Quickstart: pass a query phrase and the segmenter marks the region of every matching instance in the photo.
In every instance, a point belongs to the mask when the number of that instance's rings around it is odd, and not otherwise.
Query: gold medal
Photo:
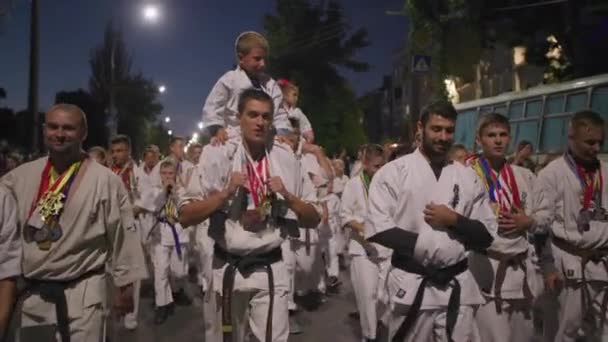
[[[48,251],[50,248],[52,244],[53,243],[49,240],[45,240],[47,241],[38,242],[37,244],[39,249],[43,251]]]
[[[490,205],[492,209],[496,216],[499,216],[500,212],[500,207],[498,203],[494,202],[493,201]]]
[[[271,207],[271,203],[268,199],[264,199],[256,209],[261,219],[264,220],[269,216]]]
[[[44,197],[39,204],[39,212],[42,217],[43,221],[47,221],[50,217],[54,216],[58,216],[60,212],[63,207],[63,200],[66,196],[60,192],[56,193],[48,192]]]

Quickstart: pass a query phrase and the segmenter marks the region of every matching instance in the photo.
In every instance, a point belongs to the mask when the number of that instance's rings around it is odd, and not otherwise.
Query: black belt
[[[237,269],[245,279],[250,276],[257,268],[262,267],[266,270],[268,275],[269,297],[270,295],[266,331],[266,342],[272,342],[272,323],[274,299],[274,280],[271,265],[282,260],[282,252],[280,247],[273,250],[265,254],[257,255],[239,256],[228,252],[216,243],[214,249],[214,256],[220,260],[228,264],[224,272],[222,288],[222,322],[223,338],[224,342],[231,342],[233,329],[231,315],[232,295],[234,288],[234,281]]]
[[[425,289],[428,284],[433,285],[437,285],[443,287],[454,281],[454,285],[449,300],[447,309],[446,324],[447,338],[452,342],[452,334],[457,320],[460,302],[461,285],[455,277],[468,269],[467,258],[453,265],[443,268],[426,267],[411,257],[394,252],[391,262],[393,266],[406,272],[424,276],[419,286],[412,304],[409,309],[405,319],[393,337],[392,342],[403,342],[408,332],[413,326],[418,315],[421,307]]]
[[[104,267],[99,267],[99,268],[89,271],[74,279],[65,281],[60,281],[40,280],[28,278],[24,278],[25,286],[22,295],[36,293],[40,295],[43,299],[52,303],[55,305],[55,309],[57,321],[57,329],[61,337],[61,342],[70,342],[71,337],[69,325],[69,318],[67,300],[65,294],[65,289],[81,281],[92,276],[106,273]]]

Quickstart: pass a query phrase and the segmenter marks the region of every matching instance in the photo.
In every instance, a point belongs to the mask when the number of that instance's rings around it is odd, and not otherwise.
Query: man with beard
[[[371,183],[369,194],[369,212],[365,230],[369,241],[378,243],[393,250],[392,265],[386,281],[390,305],[388,321],[389,336],[392,342],[415,341],[467,341],[472,338],[474,330],[474,306],[483,304],[483,298],[468,267],[467,260],[470,249],[483,251],[491,245],[497,228],[496,220],[488,201],[486,192],[476,175],[470,168],[448,161],[448,152],[453,142],[457,112],[450,103],[441,101],[427,106],[422,112],[417,127],[421,139],[420,147],[414,152],[390,162],[376,173]]]
[[[11,190],[17,201],[19,226],[23,228],[23,257],[22,268],[27,290],[23,296],[21,324],[21,341],[30,341],[34,337],[41,340],[52,340],[52,336],[40,337],[49,331],[48,326],[56,326],[62,341],[104,342],[105,321],[104,310],[107,295],[106,284],[106,264],[110,264],[111,274],[118,292],[116,303],[120,313],[128,312],[132,304],[132,284],[146,276],[145,265],[138,232],[134,224],[133,215],[127,192],[120,179],[106,168],[87,158],[81,146],[87,135],[86,117],[79,107],[67,104],[57,104],[46,113],[43,134],[49,156],[24,164],[2,178],[2,183]]]
[[[370,183],[374,175],[385,163],[384,151],[381,145],[370,144],[365,148],[362,163],[362,172],[356,177],[347,182],[342,195],[341,216],[342,225],[351,229],[349,251],[351,258],[351,279],[359,314],[362,334],[366,342],[375,341],[378,318],[376,306],[377,302],[377,293],[381,262],[385,261],[388,253],[378,254],[381,247],[376,244],[365,241],[364,237],[365,233],[364,225],[368,208],[368,195]]]
[[[534,215],[537,227],[544,227],[550,229],[552,238],[552,249],[557,273],[550,273],[544,277],[549,290],[557,290],[558,284],[563,282],[563,287],[559,292],[559,327],[555,341],[576,341],[582,337],[585,341],[608,341],[608,329],[606,317],[606,300],[608,292],[608,217],[605,204],[608,199],[608,192],[604,182],[608,177],[608,168],[605,162],[598,160],[598,154],[603,146],[605,135],[605,122],[598,113],[590,111],[581,111],[573,115],[568,126],[568,151],[561,157],[553,161],[539,172],[534,192],[536,199]]]

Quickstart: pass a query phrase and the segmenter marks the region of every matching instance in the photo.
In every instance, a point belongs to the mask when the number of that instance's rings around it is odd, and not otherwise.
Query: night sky
[[[234,41],[239,32],[246,30],[262,30],[263,14],[274,12],[275,0],[161,0],[162,18],[154,24],[143,21],[140,9],[149,0],[42,0],[40,11],[40,105],[42,111],[52,104],[56,92],[62,90],[87,89],[90,70],[88,63],[90,49],[101,43],[106,22],[111,19],[123,29],[127,45],[133,56],[133,71],[140,71],[160,84],[166,85],[167,91],[160,96],[165,109],[164,114],[172,117],[171,129],[180,134],[189,135],[199,120],[202,105],[209,91],[217,79],[234,64]],[[380,86],[383,75],[390,74],[393,51],[404,43],[407,30],[407,18],[400,16],[386,16],[386,10],[401,10],[405,0],[341,0],[352,28],[367,27],[371,45],[359,53],[358,59],[369,63],[373,68],[364,74],[344,73],[359,94]],[[8,97],[5,105],[19,110],[27,107],[29,17],[28,0],[17,0],[9,16],[0,28],[0,87],[5,87]]]

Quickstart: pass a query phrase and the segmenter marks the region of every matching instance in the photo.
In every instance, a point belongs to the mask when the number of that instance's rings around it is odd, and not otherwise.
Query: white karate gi
[[[257,269],[246,278],[236,270],[232,303],[233,338],[238,341],[244,341],[246,330],[250,330],[258,341],[265,341],[269,299],[268,275],[264,269]],[[279,228],[270,225],[265,229],[256,233],[244,230],[238,219],[230,218],[226,219],[224,236],[214,242],[229,253],[240,256],[264,254],[279,248],[285,239]],[[209,156],[202,165],[202,188],[182,196],[180,207],[192,200],[201,199],[200,194],[206,195],[224,189],[229,180],[229,171],[242,172],[247,159],[242,143],[237,149],[234,156],[229,156],[226,152],[227,146],[208,147]],[[270,177],[279,176],[289,192],[309,203],[315,203],[317,200],[311,183],[302,181],[300,166],[290,148],[284,145],[275,143],[268,152]],[[284,261],[279,261],[271,265],[274,278],[274,299],[272,322],[272,341],[287,341],[289,332],[288,321],[288,297],[289,279]],[[226,264],[213,270],[214,276],[213,285],[215,292],[222,295],[222,283]],[[286,217],[296,219],[295,214],[289,210]],[[248,199],[248,209],[253,209],[253,202]],[[245,208],[240,208],[237,215],[241,215]],[[225,165],[231,165],[230,169],[227,173]]]
[[[302,136],[311,136],[314,140],[314,133],[312,125],[310,121],[300,108],[297,107],[293,108],[287,108],[283,104],[279,109],[277,113],[280,117],[286,116],[289,118],[293,118],[298,120],[300,127],[300,131]]]
[[[369,243],[379,254],[372,259],[367,254],[363,246],[352,237],[349,243],[349,254],[351,257],[350,269],[351,280],[360,317],[360,322],[363,338],[376,339],[376,330],[379,319],[377,312],[377,304],[378,286],[382,264],[388,260],[388,250],[374,243]],[[368,195],[361,177],[357,176],[347,182],[342,194],[341,217],[341,223],[345,229],[348,223],[354,221],[365,225],[368,211]],[[351,232],[351,234],[360,234],[357,232]]]
[[[553,236],[553,255],[558,274],[565,279],[565,288],[559,293],[559,326],[556,341],[575,341],[582,332],[585,336],[585,341],[608,340],[608,329],[606,313],[600,310],[601,304],[607,293],[608,273],[606,265],[608,258],[604,252],[598,262],[590,261],[583,266],[580,256],[572,254],[557,246],[555,240],[560,239],[579,249],[600,251],[608,248],[608,223],[594,220],[590,222],[588,231],[579,230],[576,220],[582,207],[581,198],[584,192],[575,173],[570,168],[564,156],[560,157],[548,165],[539,173],[535,187],[536,201],[534,216],[539,227],[549,227]],[[608,176],[608,168],[606,162],[601,162],[601,173],[604,180],[604,185],[600,195],[603,208],[608,200],[608,190],[605,183]],[[583,291],[589,299],[589,303],[583,306],[582,299]],[[595,325],[595,329],[590,328]]]
[[[237,66],[237,68],[226,72],[216,83],[209,94],[205,102],[202,112],[202,121],[205,127],[213,125],[219,125],[226,128],[230,140],[240,139],[240,124],[237,117],[239,97],[244,90],[254,88],[254,85],[244,70]],[[259,85],[260,89],[267,93],[272,97],[275,109],[274,122],[274,126],[278,129],[290,128],[290,126],[286,112],[281,115],[278,111],[282,102],[282,93],[275,80],[268,76],[264,75]]]
[[[151,233],[150,253],[154,269],[154,277],[155,303],[157,307],[165,306],[173,302],[173,292],[177,292],[184,287],[188,273],[188,249],[190,230],[182,228],[179,223],[175,223],[174,228],[178,240],[176,241],[169,223],[159,221]],[[160,213],[167,201],[167,194],[164,188],[153,187],[148,189],[142,195],[142,204],[144,208],[151,212]],[[177,248],[178,241],[181,248],[181,257],[178,255]],[[171,194],[177,206],[177,193]]]
[[[496,236],[497,224],[496,219],[488,202],[487,193],[472,170],[456,163],[445,165],[438,180],[429,163],[419,149],[415,152],[397,159],[387,164],[376,173],[371,183],[369,195],[369,215],[365,226],[367,238],[394,227],[418,234],[413,257],[424,266],[443,268],[456,264],[466,259],[469,253],[461,242],[456,240],[445,230],[432,228],[424,220],[423,212],[426,205],[431,203],[447,205],[462,215],[482,222],[492,236]],[[412,328],[406,336],[406,341],[443,341],[447,339],[445,328],[448,301],[452,291],[452,285],[445,288],[427,286],[424,291],[421,310]],[[411,305],[422,280],[420,275],[403,271],[398,268],[391,268],[386,283],[386,291],[390,299],[391,314],[388,320],[389,335],[391,339],[403,321],[408,309]],[[452,335],[453,341],[466,341],[472,338],[474,330],[473,307],[484,303],[481,293],[470,271],[468,270],[455,276],[461,286],[461,293],[459,315]]]
[[[479,253],[471,253],[469,259],[471,271],[476,279],[487,302],[479,308],[475,317],[479,330],[481,341],[501,341],[510,342],[527,341],[532,338],[534,331],[531,311],[534,298],[540,294],[539,274],[533,262],[534,248],[529,242],[529,234],[525,232],[517,237],[497,236],[488,250],[490,254],[499,253],[508,265],[503,275],[499,296],[494,292],[500,261]],[[523,209],[530,215],[533,202],[533,186],[535,177],[529,170],[513,165],[512,169]],[[504,172],[497,173],[492,171],[497,178],[501,189],[499,195],[495,195],[506,208],[510,208],[514,197],[512,191],[509,187],[509,179]],[[506,261],[510,257],[525,258],[519,261]],[[477,173],[480,182],[484,184],[485,180]],[[526,293],[535,297],[525,298]],[[531,292],[523,291],[527,287]]]
[[[0,184],[0,280],[7,279],[21,275],[22,245],[19,233],[17,217],[17,205],[13,196],[6,187]]]
[[[59,221],[63,234],[59,240],[53,243],[48,251],[40,250],[35,242],[23,242],[23,276],[35,280],[65,282],[73,281],[64,291],[67,301],[71,341],[99,342],[104,341],[105,320],[104,309],[107,303],[106,275],[105,266],[110,261],[110,273],[117,288],[145,278],[147,274],[138,231],[134,223],[132,209],[127,191],[121,180],[108,169],[90,160],[84,160],[72,184]],[[32,203],[36,197],[42,173],[49,158],[45,157],[22,165],[3,177],[1,181],[15,196],[18,207],[17,214],[20,227],[27,226]],[[48,332],[48,326],[56,325],[55,305],[36,292],[23,297],[21,324],[22,330],[43,332]]]

